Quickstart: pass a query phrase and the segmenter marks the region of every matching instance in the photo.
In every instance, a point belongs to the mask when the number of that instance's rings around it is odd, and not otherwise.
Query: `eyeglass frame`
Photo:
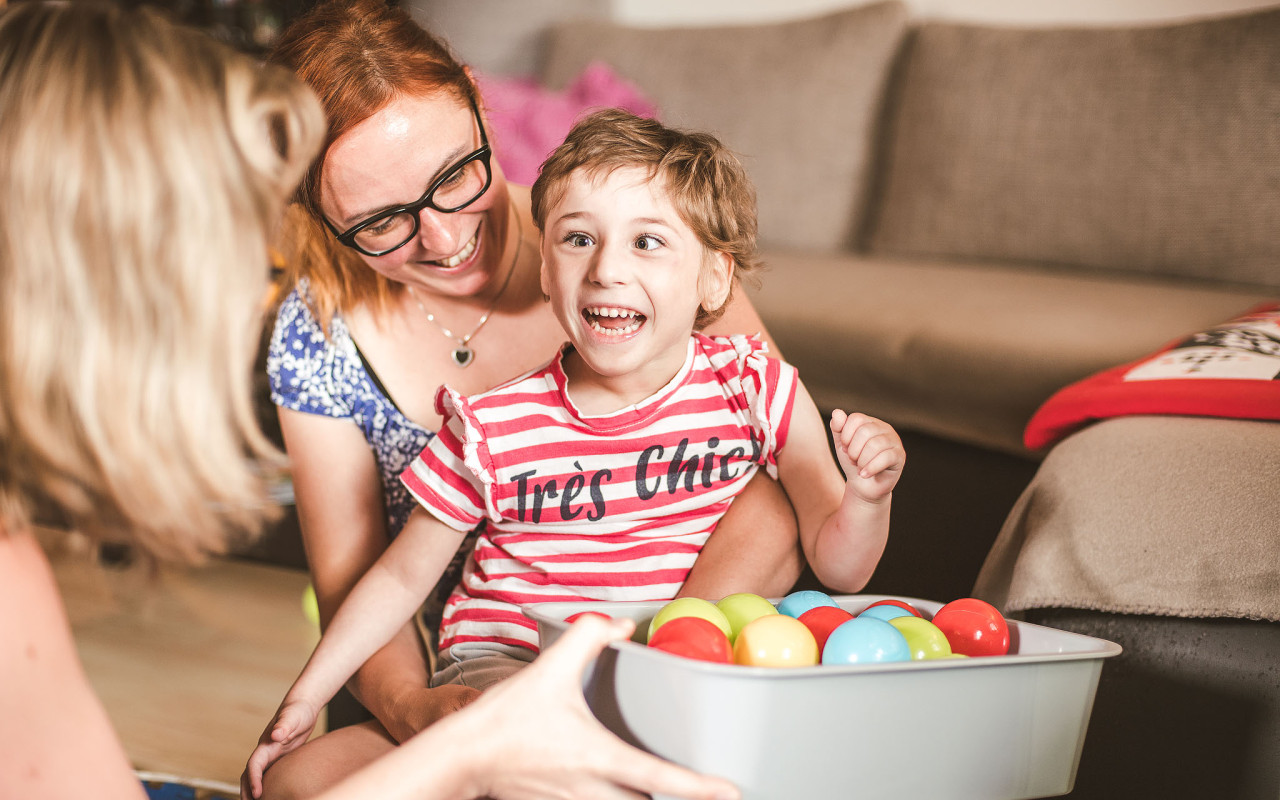
[[[481,146],[451,165],[434,181],[417,201],[381,212],[359,222],[342,233],[321,212],[320,219],[340,243],[349,248],[369,257],[379,257],[398,250],[414,239],[420,230],[420,213],[426,207],[441,213],[455,213],[464,209],[480,199],[490,188],[493,176],[491,162],[492,150],[474,98],[468,100],[480,132]],[[433,196],[437,189],[448,179],[472,162],[480,160],[485,170],[486,176],[484,185],[476,195],[459,206],[444,209],[434,203]],[[401,213],[409,213],[413,220],[413,229],[404,241],[388,249],[374,252],[365,249],[354,240],[356,235],[373,224]]]

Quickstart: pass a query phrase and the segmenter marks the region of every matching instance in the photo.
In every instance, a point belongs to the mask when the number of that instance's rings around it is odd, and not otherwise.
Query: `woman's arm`
[[[797,520],[790,501],[782,487],[761,469],[732,504],[701,551],[678,595],[699,597],[715,602],[727,595],[740,592],[750,592],[766,597],[781,597],[788,593],[797,581],[805,565],[798,535]]]
[[[746,488],[734,501],[705,545],[679,594],[717,601],[730,593],[751,592],[767,597],[780,597],[791,590],[804,568],[804,559],[799,540],[796,516],[787,493],[762,471],[758,471]],[[777,356],[776,348],[763,323],[741,286],[735,286],[733,297],[724,315],[706,330],[711,335],[759,334],[768,345],[772,355]]]
[[[6,640],[0,647],[0,709],[5,723],[0,724],[0,777],[4,796],[72,800],[95,798],[141,800],[145,797],[141,784],[131,770],[128,759],[79,663],[68,623],[49,564],[34,536],[0,530],[0,628]]]
[[[386,549],[389,542],[385,529],[381,481],[372,452],[359,429],[349,422],[281,408],[280,418],[285,444],[291,460],[299,521],[315,588],[322,624],[325,628],[353,586]],[[477,693],[464,687],[426,688],[429,677],[426,655],[414,624],[405,625],[392,641],[366,662],[349,684],[351,690],[398,742],[473,700]]]

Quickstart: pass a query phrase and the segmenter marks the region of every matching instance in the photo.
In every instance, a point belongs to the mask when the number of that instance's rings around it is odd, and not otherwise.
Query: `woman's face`
[[[386,209],[416,202],[440,175],[481,146],[481,137],[471,105],[445,92],[428,96],[399,97],[337,139],[327,153],[320,180],[321,211],[338,231],[344,231]],[[508,189],[496,160],[491,160],[492,184],[480,198],[457,213],[442,213],[426,207],[420,212],[418,234],[403,246],[383,256],[361,256],[370,267],[387,278],[438,294],[463,297],[480,293],[501,274],[501,263],[508,223]]]

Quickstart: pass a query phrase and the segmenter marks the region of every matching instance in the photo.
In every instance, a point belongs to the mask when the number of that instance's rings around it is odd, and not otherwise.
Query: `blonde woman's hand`
[[[530,666],[484,693],[476,702],[447,722],[455,728],[451,736],[466,736],[475,757],[469,774],[475,795],[507,800],[541,800],[545,798],[643,798],[655,793],[700,800],[736,800],[741,795],[729,781],[698,774],[631,747],[600,725],[587,706],[582,692],[582,675],[589,662],[610,642],[628,638],[634,629],[633,622],[588,616],[573,624],[559,641],[542,653]]]

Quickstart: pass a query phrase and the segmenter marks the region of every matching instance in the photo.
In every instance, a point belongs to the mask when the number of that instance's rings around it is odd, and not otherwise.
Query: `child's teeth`
[[[643,323],[644,317],[633,310],[611,307],[591,307],[586,309],[588,317],[588,324],[595,330],[607,336],[619,336],[628,334],[637,330]],[[618,319],[630,319],[629,323],[621,327],[606,327],[598,321],[603,318]]]

